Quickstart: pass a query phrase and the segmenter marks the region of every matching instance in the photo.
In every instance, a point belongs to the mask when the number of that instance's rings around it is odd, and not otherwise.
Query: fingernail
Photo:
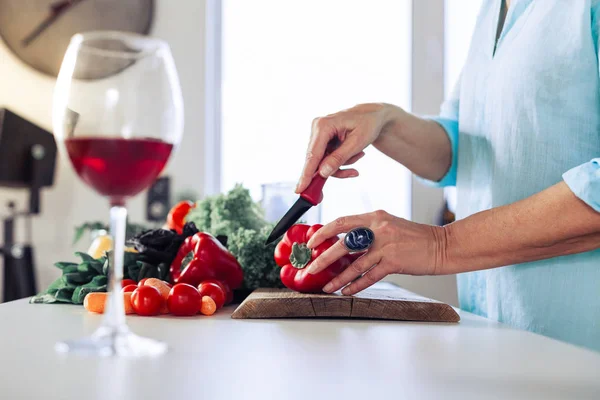
[[[325,285],[323,289],[324,292],[329,293],[332,291],[333,287],[334,286],[330,283],[329,283]]]
[[[309,274],[314,274],[315,269],[316,271],[315,263],[313,263],[308,267],[306,272]]]
[[[343,295],[349,295],[350,289],[347,287],[343,289],[342,292]]]
[[[321,176],[325,178],[329,177],[333,172],[333,168],[330,165],[326,164],[321,167],[320,172]]]

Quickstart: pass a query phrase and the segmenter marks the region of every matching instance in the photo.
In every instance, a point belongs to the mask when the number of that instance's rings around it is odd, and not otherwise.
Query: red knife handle
[[[319,173],[316,173],[308,187],[299,195],[314,206],[318,205],[323,199],[323,194],[322,190],[327,179],[322,177]]]

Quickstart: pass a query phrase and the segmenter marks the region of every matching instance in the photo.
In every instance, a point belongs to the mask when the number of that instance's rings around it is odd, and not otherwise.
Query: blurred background
[[[20,54],[10,43],[23,24],[30,30],[38,26],[44,10],[58,1],[0,0],[0,106],[51,132],[52,93],[57,79],[43,61],[62,57],[70,36],[78,30],[112,26],[115,11],[124,16],[122,30],[134,30],[143,25],[144,33],[165,39],[171,47],[183,90],[185,106],[185,131],[182,144],[164,172],[168,186],[162,181],[150,191],[142,193],[129,203],[130,222],[152,225],[152,210],[159,213],[181,198],[197,199],[231,189],[237,182],[247,187],[256,201],[261,201],[272,221],[282,215],[296,198],[292,191],[302,168],[312,119],[366,102],[389,102],[419,114],[435,114],[455,83],[468,51],[472,30],[482,0],[253,0],[121,0],[121,4],[132,3],[122,11],[101,5],[104,0],[83,0],[44,30],[36,47]],[[397,216],[425,223],[440,224],[451,220],[455,201],[453,191],[425,187],[416,181],[407,170],[370,149],[357,166],[362,175],[358,179],[327,181],[323,205],[308,217],[311,222],[328,222],[339,216],[384,209]],[[61,272],[52,266],[55,261],[72,259],[75,251],[85,248],[86,243],[72,244],[76,227],[108,218],[108,204],[77,179],[64,154],[58,154],[53,185],[41,191],[40,213],[29,218],[15,219],[15,243],[34,243],[35,274],[38,290],[53,281]],[[424,277],[396,276],[388,279],[420,294],[457,305],[454,276]],[[28,208],[28,190],[0,186],[0,218],[9,214],[8,203],[12,201],[20,211]],[[12,132],[0,130],[0,138]]]

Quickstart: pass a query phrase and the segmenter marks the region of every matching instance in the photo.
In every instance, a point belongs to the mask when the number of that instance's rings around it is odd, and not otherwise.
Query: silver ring
[[[356,228],[348,232],[344,238],[343,244],[349,252],[353,253],[358,252],[362,252],[366,250],[371,247],[374,241],[375,237],[374,233],[371,229],[364,227],[359,227],[361,228]]]

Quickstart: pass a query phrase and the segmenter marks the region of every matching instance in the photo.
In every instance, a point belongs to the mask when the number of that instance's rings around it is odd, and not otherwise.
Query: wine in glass
[[[162,40],[130,33],[110,31],[98,31],[75,35],[68,46],[55,87],[53,106],[53,130],[62,149],[66,151],[76,173],[82,180],[110,203],[110,233],[113,238],[113,257],[109,261],[108,297],[101,325],[91,336],[57,343],[56,350],[67,352],[84,352],[105,355],[121,355],[134,356],[157,355],[167,351],[166,343],[134,334],[126,325],[121,284],[123,277],[123,264],[127,210],[126,201],[149,187],[161,173],[181,139],[183,131],[183,103],[180,85],[169,45]]]

